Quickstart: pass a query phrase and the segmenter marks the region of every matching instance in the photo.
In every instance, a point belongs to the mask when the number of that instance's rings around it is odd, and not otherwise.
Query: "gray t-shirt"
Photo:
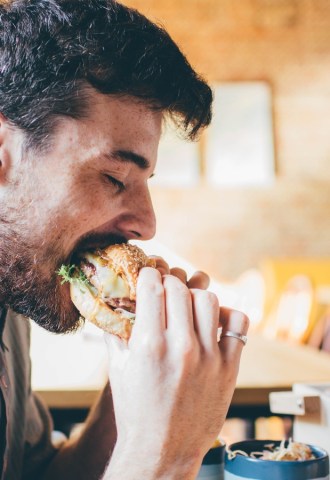
[[[0,399],[0,455],[3,460],[1,480],[37,480],[40,476],[45,467],[56,453],[56,449],[51,443],[52,422],[49,412],[40,399],[31,392],[31,364],[29,355],[30,339],[30,320],[9,310],[8,312],[0,312],[0,333],[3,331],[0,349],[0,388],[2,395]]]

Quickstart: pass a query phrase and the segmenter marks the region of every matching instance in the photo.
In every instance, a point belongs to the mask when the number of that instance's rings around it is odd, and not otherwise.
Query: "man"
[[[158,270],[143,268],[138,281],[136,322],[130,342],[126,345],[114,336],[107,335],[110,386],[106,386],[91,413],[81,437],[69,440],[58,451],[50,444],[51,424],[46,409],[30,390],[28,352],[29,329],[27,317],[53,332],[63,333],[78,328],[79,316],[70,299],[67,286],[61,286],[56,270],[83,249],[136,239],[149,239],[155,234],[155,220],[147,185],[155,169],[158,144],[164,119],[171,116],[189,138],[194,138],[210,121],[211,91],[196,74],[166,32],[135,11],[109,0],[10,0],[0,4],[0,291],[2,337],[0,363],[0,460],[3,479],[106,479],[111,480],[194,479],[203,457],[222,426],[234,388],[243,343],[240,339],[247,331],[247,320],[243,315],[220,309],[224,331],[233,331],[238,338],[223,337],[218,344],[219,305],[215,296],[205,290],[208,280],[205,274],[197,273],[188,282],[180,269],[170,271],[164,260],[158,260]]]

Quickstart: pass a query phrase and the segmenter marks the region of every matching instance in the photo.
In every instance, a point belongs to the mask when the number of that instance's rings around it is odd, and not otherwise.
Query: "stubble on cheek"
[[[58,240],[51,239],[47,242],[41,239],[34,238],[26,239],[22,233],[16,231],[12,228],[7,228],[6,234],[2,236],[2,241],[0,247],[0,297],[5,305],[11,308],[15,311],[33,319],[38,324],[48,330],[57,333],[63,333],[77,329],[79,325],[79,314],[71,301],[67,285],[61,285],[60,278],[56,273],[65,259],[64,255],[60,253],[61,248]]]

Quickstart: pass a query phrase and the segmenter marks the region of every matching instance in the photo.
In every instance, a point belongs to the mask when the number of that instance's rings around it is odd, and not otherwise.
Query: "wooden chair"
[[[266,258],[261,262],[260,269],[264,277],[266,287],[264,317],[259,327],[259,331],[264,332],[275,338],[285,338],[296,342],[307,343],[320,319],[330,305],[330,258]]]

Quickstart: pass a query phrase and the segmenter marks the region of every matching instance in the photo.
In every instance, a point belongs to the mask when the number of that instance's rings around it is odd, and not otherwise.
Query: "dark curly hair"
[[[162,110],[174,118],[187,137],[194,139],[201,129],[210,123],[211,115],[212,91],[203,79],[194,71],[181,51],[162,27],[153,23],[137,11],[111,0],[0,0],[0,110],[7,119],[26,133],[28,146],[41,147],[51,135],[59,115],[78,119],[87,113],[89,96],[88,92],[91,86],[102,94],[126,95],[133,96],[154,108]]]

